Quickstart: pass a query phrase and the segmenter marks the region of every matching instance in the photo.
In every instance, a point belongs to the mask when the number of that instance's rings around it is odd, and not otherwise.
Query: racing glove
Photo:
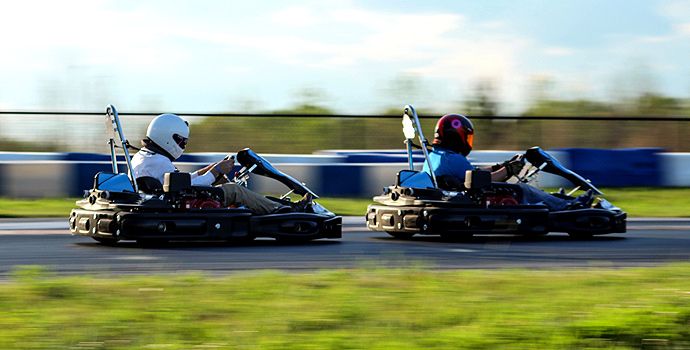
[[[519,160],[510,160],[503,163],[503,165],[506,169],[508,176],[511,177],[517,175],[518,175],[525,165],[524,161],[521,159]]]
[[[516,154],[508,160],[502,163],[498,163],[491,167],[491,172],[496,171],[504,167],[506,168],[507,174],[509,178],[518,174],[519,174],[522,169],[525,165],[524,159],[522,154]]]

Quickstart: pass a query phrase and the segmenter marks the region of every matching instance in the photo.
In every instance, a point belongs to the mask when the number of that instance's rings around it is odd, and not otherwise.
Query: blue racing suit
[[[437,178],[441,176],[454,176],[460,183],[464,182],[466,171],[476,169],[470,163],[467,158],[463,155],[442,147],[434,146],[431,152],[429,152],[429,158],[434,174]],[[522,204],[542,204],[547,206],[551,210],[558,211],[566,209],[570,203],[570,201],[548,194],[532,186],[520,183],[519,185],[523,193]],[[423,168],[424,172],[431,174],[426,161]]]
[[[455,176],[460,182],[464,182],[465,174],[466,170],[472,170],[475,168],[470,163],[465,156],[448,149],[437,146],[436,145],[430,153],[429,151],[429,158],[435,177],[446,176]],[[425,161],[423,171],[431,175],[427,162]]]

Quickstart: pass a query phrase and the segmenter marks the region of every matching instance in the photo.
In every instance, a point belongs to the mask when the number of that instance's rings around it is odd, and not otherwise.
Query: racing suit
[[[438,146],[434,146],[431,152],[429,152],[429,158],[434,174],[437,178],[443,176],[453,176],[462,183],[465,180],[465,171],[476,169],[470,163],[466,157],[451,150]],[[541,204],[546,205],[551,211],[558,211],[566,209],[571,203],[571,201],[556,197],[529,185],[520,183],[519,185],[523,193],[522,204]],[[431,175],[431,173],[425,161],[423,171]]]
[[[246,187],[232,183],[227,183],[219,186],[224,191],[224,206],[241,205],[245,206],[257,214],[262,215],[274,212],[282,207],[282,205],[246,188]],[[162,184],[164,181],[164,174],[170,172],[178,172],[177,168],[173,165],[172,160],[168,157],[144,147],[133,156],[131,163],[135,178],[144,177],[151,177],[156,179]],[[211,171],[207,171],[204,175],[200,175],[196,172],[191,173],[191,181],[193,186],[212,186],[215,179]]]

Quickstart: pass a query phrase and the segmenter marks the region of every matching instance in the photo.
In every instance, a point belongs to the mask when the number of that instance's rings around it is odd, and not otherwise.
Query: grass
[[[584,349],[690,348],[690,264],[660,267],[610,270],[578,270],[542,271],[508,270],[432,271],[417,269],[356,269],[305,273],[257,272],[218,277],[199,275],[100,278],[92,277],[55,277],[37,268],[24,268],[0,285],[0,348],[9,349]]]
[[[614,204],[624,209],[631,216],[636,217],[690,217],[690,188],[636,188],[618,189],[606,188],[601,190],[605,193],[605,198]]]
[[[690,217],[690,188],[606,188],[601,190],[606,194],[605,198],[626,211],[632,217]],[[76,198],[24,200],[20,199],[0,198],[0,217],[66,217],[74,206]],[[367,205],[373,202],[368,198],[322,198],[317,201],[330,210],[340,215],[348,215],[361,216],[365,214]]]
[[[31,199],[0,198],[0,217],[68,217],[71,209],[75,207],[74,205],[77,198],[53,198]]]

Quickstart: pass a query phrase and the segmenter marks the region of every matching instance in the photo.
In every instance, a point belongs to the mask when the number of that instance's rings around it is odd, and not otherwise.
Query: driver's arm
[[[504,182],[510,178],[507,168],[503,166],[497,169],[494,168],[496,167],[488,166],[484,166],[482,167],[477,167],[478,169],[487,171],[491,171],[491,176],[492,182]]]
[[[510,176],[508,172],[506,167],[502,167],[497,170],[491,172],[492,183],[493,182],[504,182],[510,178]]]
[[[196,174],[200,176],[206,174],[209,170],[213,169],[214,166],[218,164],[216,163],[212,163],[196,171]],[[216,175],[215,173],[214,176]]]
[[[216,163],[212,163],[197,171],[192,174],[192,183],[195,185],[210,186],[210,185],[222,183],[228,181],[219,181],[223,178],[222,175],[231,172],[234,166],[234,157],[229,159],[225,159]]]

